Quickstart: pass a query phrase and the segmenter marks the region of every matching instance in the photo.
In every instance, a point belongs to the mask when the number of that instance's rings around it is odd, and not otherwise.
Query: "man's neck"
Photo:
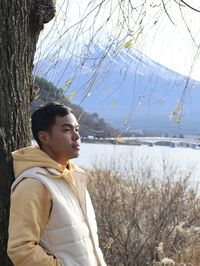
[[[65,165],[68,170],[69,168],[69,161],[68,159],[63,157],[64,156],[59,156],[52,151],[51,149],[44,147],[43,147],[40,149],[48,155],[48,156],[58,163],[62,165]]]

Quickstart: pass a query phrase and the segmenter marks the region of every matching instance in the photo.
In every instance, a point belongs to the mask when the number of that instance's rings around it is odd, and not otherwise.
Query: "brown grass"
[[[159,177],[155,177],[155,173],[152,172],[150,166],[145,167],[144,163],[139,166],[131,177],[127,179],[114,169],[96,168],[93,170],[89,171],[89,179],[88,186],[95,209],[98,224],[100,243],[108,265],[124,266],[167,265],[191,265],[195,266],[200,265],[200,199],[196,190],[187,185],[190,179],[191,172],[183,173],[173,166],[167,166],[163,160],[163,170]]]

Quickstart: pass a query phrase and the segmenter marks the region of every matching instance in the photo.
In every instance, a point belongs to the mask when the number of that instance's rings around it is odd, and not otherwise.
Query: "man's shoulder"
[[[38,172],[46,173],[47,171],[47,167],[43,167],[35,166],[37,167],[32,167],[26,170],[25,170],[20,174],[19,174],[17,178],[24,177],[24,176],[31,177],[37,176]]]
[[[18,175],[12,185],[11,190],[12,190],[20,183],[26,179],[33,178],[35,178],[39,169],[40,170],[42,169],[38,167],[32,167],[34,168],[30,168],[26,170],[25,170]],[[29,182],[25,182],[25,184],[30,182],[32,181],[27,181]],[[24,182],[23,183],[24,185]]]
[[[15,190],[16,190],[20,193],[31,193],[44,194],[48,193],[48,190],[46,186],[39,180],[33,177],[28,177],[24,176],[24,177],[17,185],[16,183]]]

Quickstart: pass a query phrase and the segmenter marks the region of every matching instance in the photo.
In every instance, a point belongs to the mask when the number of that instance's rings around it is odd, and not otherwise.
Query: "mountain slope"
[[[128,50],[124,49],[118,53],[110,52],[103,62],[100,58],[105,48],[98,46],[91,52],[85,60],[72,59],[66,58],[57,62],[53,62],[51,57],[40,61],[36,67],[37,74],[51,80],[60,87],[66,90],[66,95],[74,95],[71,99],[73,103],[79,104],[83,103],[84,109],[89,112],[96,112],[114,127],[124,129],[124,123],[131,128],[167,133],[176,133],[198,134],[200,126],[199,116],[200,82],[192,80],[163,66],[144,56],[136,50]],[[169,115],[175,111],[179,104],[185,89],[185,93],[181,124],[177,126],[169,120]],[[67,80],[70,81],[70,86],[65,86]]]
[[[38,97],[33,101],[32,106],[32,111],[36,109],[37,107],[46,103],[50,101],[57,101],[66,105],[72,108],[73,112],[77,118],[80,118],[79,122],[80,126],[80,135],[83,137],[90,136],[90,135],[98,137],[113,137],[120,133],[119,132],[119,131],[113,128],[101,118],[99,117],[97,113],[93,113],[91,114],[86,112],[80,107],[76,105],[69,102],[63,94],[62,90],[57,89],[53,84],[49,82],[42,78],[36,77],[35,82],[40,89],[38,93]]]

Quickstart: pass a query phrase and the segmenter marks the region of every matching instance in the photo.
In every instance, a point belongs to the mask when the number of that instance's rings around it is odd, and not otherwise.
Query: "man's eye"
[[[62,131],[66,132],[70,132],[70,129],[65,129]]]

